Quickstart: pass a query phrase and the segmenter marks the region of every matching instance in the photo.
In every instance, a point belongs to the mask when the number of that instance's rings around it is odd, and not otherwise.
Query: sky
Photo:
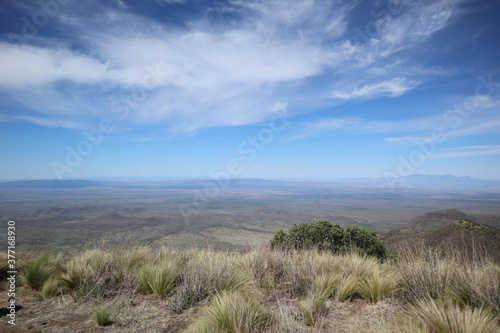
[[[392,180],[415,174],[468,176],[489,179],[500,179],[500,1],[414,0],[363,1],[313,0],[116,0],[100,1],[52,0],[30,1],[1,0],[0,11],[0,179],[37,179],[107,177],[168,177],[310,179],[380,177]]]

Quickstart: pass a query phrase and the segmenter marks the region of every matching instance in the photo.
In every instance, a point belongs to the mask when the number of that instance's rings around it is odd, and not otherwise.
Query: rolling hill
[[[496,223],[498,221],[490,217],[483,217],[475,218],[455,209],[449,209],[432,212],[416,217],[407,224],[383,234],[379,238],[384,241],[391,252],[397,252],[400,247],[405,244],[411,246],[422,242],[427,245],[433,247],[440,248],[446,251],[451,249],[463,251],[469,254],[473,254],[478,250],[486,253],[498,262],[500,262],[500,230],[492,226],[475,222],[474,220],[483,220]]]

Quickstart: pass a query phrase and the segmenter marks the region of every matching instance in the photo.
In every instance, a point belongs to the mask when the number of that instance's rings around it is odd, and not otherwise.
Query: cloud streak
[[[500,155],[500,145],[494,146],[490,146],[486,145],[484,146],[467,146],[463,147],[453,148],[454,151],[450,152],[446,152],[434,154],[427,157],[427,159],[438,159],[453,158],[464,157],[479,156]]]
[[[147,97],[135,106],[126,121],[129,126],[163,123],[175,134],[210,127],[255,124],[270,118],[272,106],[278,102],[287,102],[291,113],[313,113],[317,104],[334,106],[343,101],[401,96],[414,89],[429,77],[423,77],[417,63],[408,63],[405,56],[395,55],[416,46],[437,31],[445,27],[453,15],[454,1],[444,0],[416,5],[410,2],[397,15],[377,20],[377,31],[362,43],[353,42],[352,15],[359,2],[337,1],[251,1],[230,0],[225,5],[218,1],[195,19],[188,18],[178,27],[133,12],[121,1],[115,9],[94,1],[87,4],[75,4],[75,9],[61,14],[54,19],[72,42],[55,45],[50,40],[39,37],[32,45],[0,42],[0,87],[10,98],[30,109],[21,119],[35,119],[31,113],[61,118],[60,124],[75,123],[80,118],[112,116],[110,104],[121,96],[146,89]],[[162,67],[161,75],[150,80],[150,68]],[[62,109],[71,111],[63,114],[52,104],[65,105]],[[182,5],[183,1],[165,1],[166,5]],[[395,59],[390,66],[386,65],[389,54]],[[313,87],[308,85],[311,80],[315,82],[314,93],[309,93]],[[23,92],[27,87],[35,92],[29,95]],[[49,105],[45,96],[52,96]],[[234,19],[228,21],[227,12]],[[92,6],[100,10],[89,11]]]
[[[385,96],[392,97],[396,97],[401,95],[414,88],[418,84],[415,82],[410,82],[403,78],[394,78],[394,79],[373,83],[367,84],[361,87],[350,90],[343,90],[341,91],[337,90],[332,92],[332,97],[342,99],[348,99],[369,98]]]

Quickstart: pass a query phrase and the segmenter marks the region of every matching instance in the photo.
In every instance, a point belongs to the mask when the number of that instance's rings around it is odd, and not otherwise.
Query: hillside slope
[[[440,248],[444,250],[457,249],[465,253],[472,254],[479,250],[486,253],[498,262],[500,262],[500,229],[487,225],[474,222],[472,217],[456,209],[450,209],[432,212],[417,217],[412,220],[408,224],[390,231],[379,236],[379,238],[385,242],[389,250],[395,253],[404,244],[411,246],[422,242],[428,246]]]

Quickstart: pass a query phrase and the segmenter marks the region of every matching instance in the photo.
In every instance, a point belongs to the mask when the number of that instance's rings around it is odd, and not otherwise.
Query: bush
[[[295,224],[288,232],[281,230],[276,233],[271,241],[271,249],[292,249],[299,250],[315,248],[319,250],[326,250],[335,253],[342,254],[353,251],[368,255],[374,256],[382,260],[387,259],[388,253],[383,242],[378,239],[375,231],[362,227],[351,225],[344,228],[338,224],[333,224],[327,221],[317,221],[319,222]]]

